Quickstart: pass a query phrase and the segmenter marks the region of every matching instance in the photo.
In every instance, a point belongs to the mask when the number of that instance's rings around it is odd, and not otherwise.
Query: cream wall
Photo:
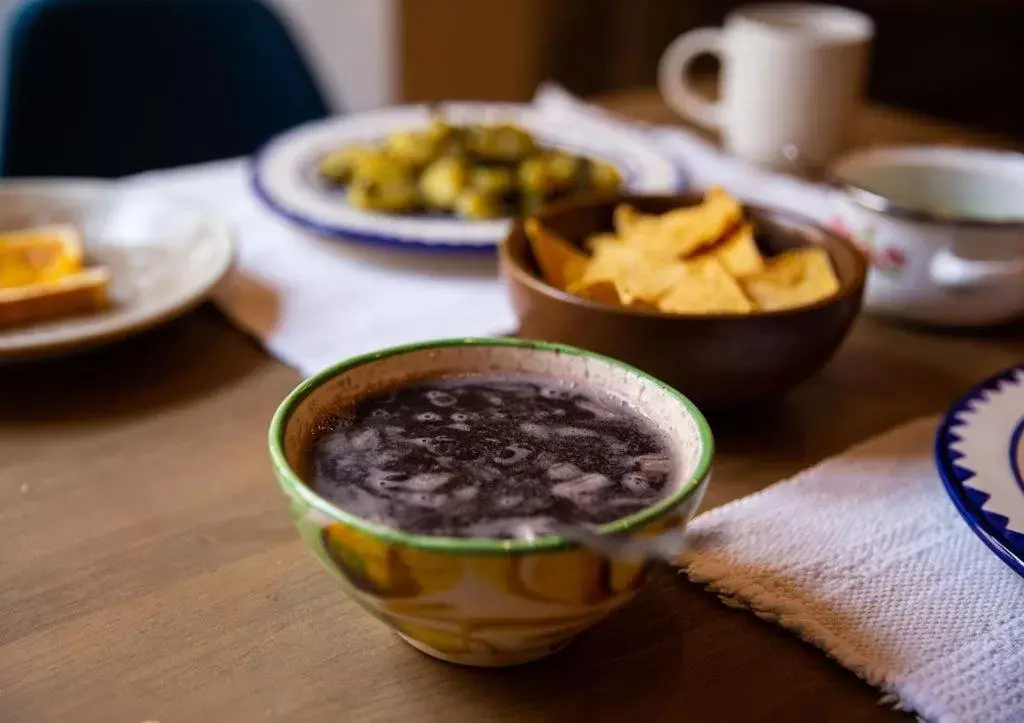
[[[398,29],[399,0],[274,0],[274,4],[290,19],[308,54],[308,61],[320,78],[323,90],[337,110],[352,111],[383,106],[394,102],[398,98],[400,47]]]

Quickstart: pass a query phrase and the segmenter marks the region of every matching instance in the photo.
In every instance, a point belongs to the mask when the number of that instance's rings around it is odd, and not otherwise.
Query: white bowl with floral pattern
[[[865,149],[842,157],[829,169],[844,192],[834,226],[858,243],[872,262],[865,292],[865,309],[876,313],[927,324],[969,327],[996,324],[1024,317],[1024,155],[1010,152],[938,146],[908,146]]]

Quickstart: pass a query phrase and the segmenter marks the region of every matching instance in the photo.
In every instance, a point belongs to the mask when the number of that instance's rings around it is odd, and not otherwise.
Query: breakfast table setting
[[[2,181],[0,228],[21,231],[0,237],[0,271],[23,272],[26,243],[73,269],[57,293],[11,297],[0,287],[0,721],[456,721],[583,720],[1024,722],[1024,209],[1024,162],[1014,141],[860,101],[872,25],[863,14],[824,6],[754,6],[676,39],[663,56],[656,88],[581,98],[549,82],[527,103],[448,103],[390,108],[315,121],[276,137],[251,156],[104,180]],[[587,458],[613,459],[588,438],[625,449],[652,434],[621,483],[628,515],[540,519],[513,493],[494,498],[517,510],[452,522],[440,507],[481,510],[474,474],[494,485],[502,470],[433,446],[469,434],[486,414],[499,468],[531,455],[523,439],[564,460],[544,468],[560,509],[595,510],[609,499],[607,477],[580,472]],[[679,79],[700,53],[723,55],[722,83]],[[398,453],[419,461],[404,474],[371,466]],[[424,387],[421,406],[404,407],[402,392]],[[448,414],[447,437],[421,431]],[[549,415],[568,415],[575,427],[553,427]],[[401,157],[419,176],[383,165]]]

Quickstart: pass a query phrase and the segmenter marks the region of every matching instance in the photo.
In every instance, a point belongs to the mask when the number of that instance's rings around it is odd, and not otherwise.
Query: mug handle
[[[720,103],[708,100],[696,92],[685,77],[688,67],[697,56],[707,53],[722,57],[722,31],[717,28],[700,28],[684,34],[674,40],[663,54],[659,62],[658,73],[658,83],[660,91],[668,105],[678,113],[709,129],[717,129],[721,124],[721,114]]]
[[[937,286],[953,289],[964,289],[984,286],[1018,277],[1024,278],[1024,259],[1016,260],[974,260],[961,258],[948,249],[940,249],[933,258],[929,270],[929,276]]]

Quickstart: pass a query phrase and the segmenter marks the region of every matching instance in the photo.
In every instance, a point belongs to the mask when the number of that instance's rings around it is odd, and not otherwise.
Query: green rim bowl
[[[599,528],[600,533],[650,535],[685,526],[697,507],[708,482],[714,442],[706,419],[690,400],[658,379],[609,357],[555,343],[504,338],[439,340],[393,348],[343,361],[305,380],[282,402],[271,422],[268,441],[273,469],[301,535],[316,555],[333,571],[356,602],[393,627],[409,643],[435,657],[472,665],[509,665],[545,656],[632,596],[645,579],[649,565],[609,560],[558,535],[526,540],[470,539],[410,534],[359,517],[318,496],[303,480],[308,450],[325,416],[362,398],[395,387],[442,376],[520,372],[579,382],[626,398],[668,437],[681,465],[676,491],[649,507]]]

